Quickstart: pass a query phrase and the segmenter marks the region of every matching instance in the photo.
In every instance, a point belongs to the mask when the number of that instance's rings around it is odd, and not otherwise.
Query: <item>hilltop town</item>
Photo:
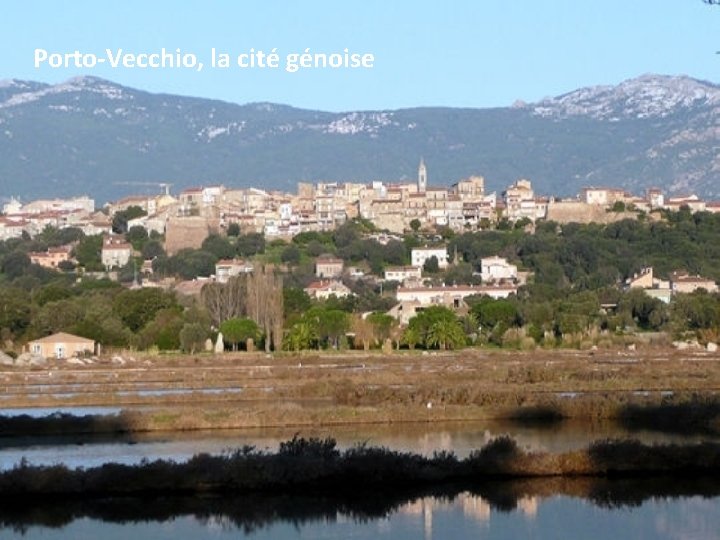
[[[708,219],[720,212],[720,203],[702,200],[696,196],[667,197],[656,188],[639,197],[617,188],[586,187],[573,200],[535,195],[530,180],[518,179],[501,194],[486,193],[484,178],[475,175],[447,187],[429,186],[427,165],[421,159],[416,183],[300,183],[295,194],[251,188],[228,188],[221,185],[185,189],[174,197],[169,183],[157,184],[157,195],[129,196],[98,209],[89,197],[22,202],[14,199],[4,205],[0,223],[2,266],[7,282],[21,282],[38,267],[30,289],[48,287],[56,273],[78,276],[79,281],[96,280],[120,283],[125,289],[169,291],[174,306],[177,298],[195,298],[208,312],[213,323],[195,331],[200,341],[213,337],[228,319],[247,318],[258,326],[242,336],[264,342],[267,350],[283,347],[299,350],[312,344],[336,347],[350,334],[366,348],[389,339],[397,345],[455,347],[467,339],[502,344],[598,343],[600,330],[607,339],[620,328],[667,329],[671,322],[675,297],[716,292],[718,275],[712,253],[690,256],[692,238],[665,258],[651,243],[686,229],[682,221],[689,219],[698,230],[714,229]],[[245,305],[219,314],[208,296],[227,294],[239,282],[246,292],[256,286],[268,298],[266,307]],[[416,337],[405,332],[421,322],[429,307],[451,312],[455,334],[432,340],[426,328]],[[297,337],[313,305],[346,321],[333,330],[306,329],[308,335]],[[28,319],[26,328],[7,320],[8,335],[36,337],[77,327],[77,322],[33,328]],[[136,339],[123,332],[109,340],[128,345]],[[550,305],[547,315],[529,313],[542,303]],[[283,291],[272,309],[269,297]],[[635,241],[638,245],[631,255],[623,252]],[[132,330],[141,333],[150,319]],[[715,318],[697,324],[713,327]],[[709,343],[717,338],[706,335],[699,340]],[[317,312],[311,327],[323,318]]]
[[[20,237],[24,232],[32,236],[48,226],[58,228],[77,227],[87,235],[112,233],[112,218],[118,213],[137,206],[143,214],[128,221],[128,227],[141,226],[150,232],[166,235],[166,249],[170,254],[184,248],[198,248],[208,233],[225,232],[231,224],[238,224],[242,233],[261,233],[267,238],[290,238],[304,232],[332,230],[349,220],[360,218],[369,220],[377,229],[398,234],[411,230],[447,227],[458,233],[490,229],[502,221],[532,223],[538,220],[547,220],[559,223],[608,223],[664,210],[676,211],[685,206],[692,212],[720,212],[720,201],[705,201],[694,195],[666,197],[659,188],[648,189],[642,197],[614,187],[586,187],[573,199],[536,195],[529,180],[519,179],[499,195],[495,192],[486,193],[484,177],[474,176],[460,180],[448,188],[428,185],[428,169],[421,159],[415,183],[376,182],[368,183],[298,183],[297,194],[255,188],[228,188],[222,185],[188,188],[173,196],[168,183],[136,183],[143,186],[157,186],[161,192],[155,195],[133,195],[105,204],[101,211],[96,211],[94,201],[86,196],[69,199],[51,199],[22,203],[14,198],[4,205],[0,221],[0,240]]]

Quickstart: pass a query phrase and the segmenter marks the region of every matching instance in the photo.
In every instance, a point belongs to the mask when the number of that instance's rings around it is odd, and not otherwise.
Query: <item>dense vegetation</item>
[[[716,443],[703,443],[684,446],[674,445],[644,445],[637,441],[597,441],[585,449],[555,454],[522,450],[513,439],[506,436],[493,440],[464,459],[458,459],[453,453],[437,452],[431,457],[362,445],[339,452],[333,439],[306,439],[296,437],[281,444],[277,453],[271,454],[247,446],[229,454],[218,456],[198,454],[185,463],[158,460],[135,465],[106,464],[95,468],[71,470],[62,465],[32,467],[23,463],[10,470],[0,473],[0,497],[36,497],[66,495],[93,497],[100,495],[172,495],[200,493],[244,494],[259,492],[305,492],[311,487],[313,493],[339,494],[380,489],[385,493],[454,482],[477,483],[490,480],[535,477],[571,476],[600,477],[604,476],[625,477],[664,475],[680,478],[714,475],[720,470],[720,446]]]
[[[199,249],[186,249],[170,257],[163,252],[162,238],[139,227],[127,227],[126,214],[116,224],[136,250],[136,258],[118,272],[119,283],[105,278],[100,262],[101,237],[84,235],[78,229],[47,229],[38,235],[0,242],[0,335],[5,350],[17,349],[18,344],[58,331],[65,331],[92,338],[106,346],[197,350],[225,324],[227,348],[243,348],[248,337],[262,345],[268,332],[284,336],[282,347],[290,351],[308,348],[377,347],[388,341],[395,347],[457,348],[469,344],[520,347],[611,344],[615,336],[640,331],[662,331],[675,338],[697,338],[702,342],[717,341],[720,336],[720,297],[703,291],[675,297],[669,306],[639,290],[623,292],[621,282],[647,265],[653,267],[657,276],[664,277],[680,269],[720,281],[720,215],[682,211],[603,225],[538,223],[533,234],[504,222],[495,229],[454,235],[449,229],[414,231],[402,237],[381,238],[369,221],[352,221],[331,232],[300,233],[289,243],[231,229],[227,236],[210,235]],[[427,310],[404,329],[384,314],[394,303],[395,282],[379,282],[384,267],[408,264],[411,247],[444,242],[456,263],[443,270],[428,267],[424,275],[435,284],[477,284],[481,257],[500,255],[532,274],[528,283],[517,295],[503,301],[474,296],[467,299],[468,309],[455,312],[441,306]],[[132,282],[143,260],[152,260],[153,280],[169,277],[188,279],[212,275],[218,259],[243,258],[282,277],[282,294],[275,306],[282,311],[282,321],[259,320],[259,312],[242,305],[219,311],[207,298],[180,297],[158,288],[128,289],[119,284]],[[314,259],[328,253],[359,269],[359,275],[342,279],[354,296],[314,302],[302,289],[315,280]],[[74,242],[73,253],[77,261],[52,270],[31,263],[28,253]],[[247,277],[241,277],[227,294],[247,295]]]

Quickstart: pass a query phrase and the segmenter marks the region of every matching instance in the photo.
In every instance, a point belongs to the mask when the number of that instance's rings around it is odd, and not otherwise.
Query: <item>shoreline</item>
[[[607,478],[618,479],[666,477],[679,479],[717,477],[720,473],[720,443],[646,445],[634,440],[598,440],[582,450],[553,453],[522,450],[512,438],[503,435],[473,452],[467,458],[459,459],[452,453],[440,452],[430,457],[361,445],[339,452],[333,439],[306,439],[296,437],[280,445],[277,453],[266,453],[247,446],[221,456],[199,454],[184,463],[160,460],[134,465],[109,464],[87,469],[70,469],[64,466],[29,466],[23,463],[0,474],[0,499],[20,497],[86,497],[198,495],[246,495],[258,493],[302,493],[308,490],[315,494],[347,493],[350,485],[353,492],[382,488],[384,493],[424,489],[461,482],[467,485],[480,485],[492,481],[541,478]]]
[[[25,436],[48,437],[63,435],[114,435],[155,432],[177,432],[277,428],[294,428],[413,424],[425,424],[487,421],[504,421],[523,426],[551,427],[567,420],[608,421],[632,431],[642,429],[675,434],[720,436],[720,396],[689,393],[667,398],[637,398],[622,402],[615,396],[528,401],[516,406],[441,405],[430,408],[421,404],[370,406],[336,405],[306,408],[295,404],[280,403],[271,406],[236,408],[226,405],[167,407],[144,410],[122,409],[118,414],[91,414],[79,416],[66,413],[35,417],[24,414],[16,416],[0,416],[0,439]]]

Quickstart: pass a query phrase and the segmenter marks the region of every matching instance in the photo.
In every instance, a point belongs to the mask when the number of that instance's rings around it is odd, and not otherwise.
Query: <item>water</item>
[[[559,494],[523,496],[501,505],[475,493],[463,492],[449,497],[422,497],[401,502],[388,510],[382,505],[352,503],[343,510],[337,504],[287,497],[277,500],[247,498],[213,503],[178,501],[163,502],[123,500],[124,510],[109,503],[73,508],[64,503],[56,507],[39,506],[30,513],[19,516],[8,510],[0,511],[0,538],[78,540],[102,538],[108,540],[131,538],[136,540],[165,539],[181,540],[238,538],[269,539],[419,539],[432,540],[476,538],[495,539],[534,538],[538,539],[579,538],[592,540],[607,539],[711,539],[720,537],[720,497],[685,496],[678,498],[653,498],[650,492],[640,504],[632,506],[601,506],[587,498]]]
[[[117,415],[122,411],[121,407],[101,406],[80,406],[78,407],[33,407],[11,408],[0,408],[0,416],[11,417],[16,417],[26,415],[35,418],[41,418],[47,416],[63,414],[67,414],[75,416],[98,415]]]
[[[431,493],[353,493],[311,498],[298,495],[229,497],[79,500],[17,502],[4,500],[0,506],[0,538],[63,540],[135,538],[133,540],[226,538],[279,539],[454,539],[475,538],[498,539],[525,538],[643,539],[720,539],[720,482],[681,479],[610,480],[608,479],[547,479],[453,487],[441,486]],[[645,442],[694,442],[713,438],[630,431],[613,423],[568,421],[547,425],[531,425],[494,421],[456,423],[356,426],[308,429],[254,429],[204,432],[135,434],[123,436],[48,438],[0,438],[0,468],[7,469],[23,458],[34,464],[63,463],[73,467],[99,465],[107,462],[136,463],[144,459],[166,458],[181,461],[199,452],[217,453],[246,444],[271,450],[294,435],[336,438],[341,449],[360,442],[428,454],[436,450],[451,450],[462,457],[500,434],[509,433],[523,446],[557,452],[585,446],[591,441],[611,437],[635,437]],[[50,412],[98,413],[85,408]],[[116,410],[102,409],[103,414],[116,414]]]
[[[589,422],[567,421],[551,425],[527,425],[497,421],[473,422],[346,426],[323,428],[275,428],[198,432],[159,432],[118,436],[24,437],[0,438],[0,469],[9,469],[24,458],[28,464],[43,465],[63,464],[73,467],[90,467],[109,462],[136,464],[145,459],[170,459],[183,462],[199,452],[216,454],[245,445],[252,445],[260,449],[276,450],[281,442],[290,439],[296,434],[306,437],[334,437],[341,449],[360,443],[431,455],[436,450],[454,451],[459,457],[466,457],[471,451],[481,447],[498,435],[509,433],[524,447],[555,452],[581,448],[598,439],[635,437],[646,443],[693,442],[713,439],[708,437],[691,437],[644,431],[629,431],[609,422]]]

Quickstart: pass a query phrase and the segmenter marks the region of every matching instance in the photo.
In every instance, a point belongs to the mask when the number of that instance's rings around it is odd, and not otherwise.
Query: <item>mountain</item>
[[[152,182],[171,182],[174,190],[191,185],[223,183],[227,186],[256,186],[294,191],[297,181],[398,179],[414,179],[420,155],[426,160],[430,184],[445,185],[472,174],[484,175],[489,189],[499,191],[519,177],[531,178],[538,194],[574,195],[584,185],[619,186],[638,193],[652,185],[673,193],[695,192],[707,198],[720,198],[720,85],[684,77],[645,75],[616,85],[585,88],[532,104],[517,103],[511,107],[487,109],[431,108],[335,113],[299,109],[270,103],[234,104],[220,101],[145,92],[93,77],[78,77],[57,85],[15,80],[0,81],[0,198],[15,195],[25,198],[89,194],[101,202],[131,193],[157,192]]]

